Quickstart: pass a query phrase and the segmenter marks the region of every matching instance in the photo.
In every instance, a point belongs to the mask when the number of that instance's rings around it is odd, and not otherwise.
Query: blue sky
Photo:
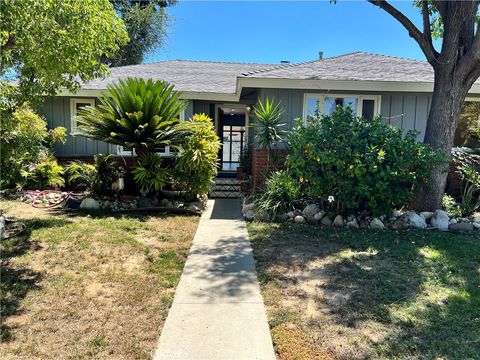
[[[414,40],[410,38],[406,30],[390,16],[365,0],[354,1],[338,0],[337,4],[332,4],[328,1],[196,1],[180,0],[178,4],[168,9],[172,19],[164,47],[148,55],[145,62],[179,59],[273,63],[278,63],[282,60],[298,62],[316,59],[320,50],[327,57],[359,50],[376,53],[420,59],[424,59],[423,54]],[[412,8],[412,0],[391,2],[417,24],[421,23],[420,9]]]

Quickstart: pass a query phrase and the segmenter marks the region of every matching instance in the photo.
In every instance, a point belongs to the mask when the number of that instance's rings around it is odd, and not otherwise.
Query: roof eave
[[[357,91],[401,92],[424,92],[433,93],[433,82],[412,82],[390,81],[376,81],[354,80],[318,80],[265,78],[245,77],[239,77],[237,84],[237,91],[243,87],[264,88],[294,89],[315,90],[334,90]],[[480,84],[474,84],[468,94],[480,94]]]

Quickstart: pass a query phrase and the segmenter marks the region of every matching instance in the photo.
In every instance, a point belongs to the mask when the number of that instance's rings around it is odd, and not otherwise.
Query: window
[[[317,111],[321,114],[330,114],[335,111],[336,107],[339,106],[350,107],[358,116],[362,116],[370,120],[380,113],[379,107],[380,101],[380,96],[340,95],[335,95],[327,94],[329,95],[315,94],[305,94],[304,103],[304,121],[308,121],[309,117],[314,116]]]
[[[79,110],[84,107],[89,106],[95,106],[95,99],[92,98],[88,99],[82,99],[76,98],[78,99],[71,99],[70,102],[71,125],[71,135],[77,135],[79,134],[77,126],[77,118],[78,110]]]
[[[164,157],[168,157],[173,155],[172,154],[169,146],[159,146],[156,150],[157,153]],[[132,149],[125,148],[122,146],[118,146],[118,148],[117,152],[119,155],[128,156],[134,156],[136,152]],[[179,118],[180,121],[185,121],[185,110],[184,110],[180,113]]]

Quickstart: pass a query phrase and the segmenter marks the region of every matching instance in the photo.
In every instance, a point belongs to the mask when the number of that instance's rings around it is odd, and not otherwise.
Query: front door
[[[240,160],[244,146],[245,136],[245,109],[243,108],[221,107],[223,108],[219,108],[219,121],[218,125],[219,129],[219,136],[222,141],[222,144],[220,157],[221,171],[235,171],[240,164]]]

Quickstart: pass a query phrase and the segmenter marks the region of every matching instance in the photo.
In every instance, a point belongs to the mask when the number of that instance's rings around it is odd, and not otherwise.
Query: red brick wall
[[[263,149],[252,149],[252,175],[253,189],[257,188],[263,184],[267,175],[267,159],[268,151]],[[287,150],[277,150],[275,156],[277,159],[277,168],[282,168],[287,154]],[[272,166],[271,161],[272,161],[270,158],[270,167]]]

